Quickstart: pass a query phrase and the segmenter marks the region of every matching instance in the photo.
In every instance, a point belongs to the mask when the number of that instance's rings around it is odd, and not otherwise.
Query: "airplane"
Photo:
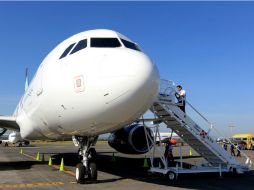
[[[127,139],[133,139],[130,153],[134,152],[140,154],[149,151],[144,136],[144,126],[132,124],[151,107],[158,93],[160,80],[159,73],[156,66],[152,61],[141,49],[137,44],[125,36],[113,30],[99,29],[81,32],[68,38],[55,47],[45,58],[40,65],[35,75],[29,85],[26,85],[26,89],[24,94],[20,100],[12,116],[0,116],[0,127],[15,131],[20,134],[21,138],[27,140],[43,140],[49,139],[53,140],[64,139],[72,139],[75,146],[79,146],[79,154],[82,161],[76,165],[76,181],[80,183],[85,180],[97,180],[97,167],[93,158],[96,154],[94,146],[100,134],[109,133],[114,133],[117,138],[117,132],[123,129],[128,129],[122,140],[128,143]],[[125,152],[124,146],[119,150]]]
[[[2,139],[0,140],[0,144],[4,143],[4,146],[8,146],[10,144],[8,143],[13,144],[19,143],[18,144],[18,146],[23,146],[23,144],[25,145],[29,145],[30,142],[26,140],[22,139],[19,132],[14,131],[9,134],[7,139]]]

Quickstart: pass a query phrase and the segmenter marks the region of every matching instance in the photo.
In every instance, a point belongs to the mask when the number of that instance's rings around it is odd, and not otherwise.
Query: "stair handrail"
[[[246,165],[249,164],[249,169],[252,165],[252,162],[248,155],[245,153],[234,144],[230,139],[231,138],[225,138],[229,143],[229,144],[234,146],[236,149],[237,151],[238,149],[243,156],[244,154],[245,159],[246,157],[246,162],[245,163]],[[223,137],[225,135],[219,131],[215,128],[212,129],[216,131],[216,133],[217,133],[221,136]]]
[[[212,122],[211,122],[203,115],[191,104],[186,100],[185,99],[186,104],[188,104],[199,116],[200,114],[200,118],[201,116],[210,126],[210,128],[213,128],[213,126]]]
[[[207,133],[209,134],[211,128],[211,130],[213,129],[218,135],[219,133],[219,135],[224,137],[224,134],[217,130],[210,121],[203,116],[197,109],[188,102],[186,101],[187,104],[197,113],[208,123],[210,124],[210,128],[208,132]],[[252,163],[252,162],[247,154],[246,154],[235,145],[229,138],[225,138],[229,143],[229,144],[234,146],[237,149],[235,150],[239,150],[242,155],[244,155],[244,156],[246,159],[246,166],[249,162],[249,167],[251,167]]]
[[[185,99],[186,104],[188,104],[199,116],[207,122],[210,126],[209,130],[207,132],[208,135],[210,132],[210,130],[213,130],[218,134],[222,136],[224,136],[224,134],[223,134],[217,130],[211,122],[204,116],[191,104],[186,100]],[[169,85],[164,89],[163,93],[161,90],[161,86],[160,89],[160,95],[161,93],[167,96],[166,91],[166,90],[171,89],[172,89],[171,93],[167,95],[169,95],[171,95],[173,93],[179,93],[176,90],[174,81],[170,80],[161,79],[161,81]],[[230,144],[231,145],[232,145],[243,154],[246,159],[245,165],[249,164],[249,169],[252,165],[252,162],[248,156],[247,154],[246,154],[236,146],[234,144],[229,138],[225,138]]]
[[[209,130],[211,129],[212,131],[212,129],[218,134],[221,136],[224,136],[224,134],[217,130],[210,121],[203,116],[198,110],[187,101],[185,102],[197,113],[209,124],[210,124],[210,128]],[[234,146],[237,149],[235,150],[239,150],[242,155],[244,155],[245,159],[246,157],[246,163],[245,161],[246,166],[248,163],[250,168],[252,164],[252,162],[247,154],[246,154],[235,145],[229,138],[225,138],[229,143],[229,144]],[[206,132],[209,134],[210,131]]]
[[[160,94],[166,94],[166,91],[169,89],[173,89],[171,90],[175,91],[175,85],[174,81],[170,80],[161,79],[160,82],[161,80],[160,85],[160,90],[159,88]],[[162,84],[166,84],[167,85],[165,89],[161,89],[162,87],[161,83]],[[170,95],[169,93],[168,95]]]
[[[161,79],[161,83],[165,84],[169,84],[168,85],[162,92],[161,86],[160,89],[160,94],[166,95],[170,95],[174,93],[174,94],[179,92],[176,91],[176,90],[174,81],[171,80]],[[192,105],[186,100],[185,101],[197,114],[198,112],[198,116],[199,115],[210,125],[211,129],[213,125],[212,124],[207,118],[204,117],[206,116],[204,116]],[[171,93],[170,94],[166,94],[166,92],[168,89],[172,89]]]

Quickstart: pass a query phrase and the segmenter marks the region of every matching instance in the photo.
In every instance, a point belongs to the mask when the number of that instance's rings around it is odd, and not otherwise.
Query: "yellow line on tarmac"
[[[20,184],[0,184],[0,189],[9,188],[29,188],[40,187],[55,186],[60,186],[65,184],[62,182],[36,182],[38,183],[34,183]]]
[[[36,158],[32,156],[25,153],[22,154],[28,157],[36,160]]]
[[[66,170],[66,168],[63,172],[75,177],[75,173],[69,170]],[[58,170],[60,169],[60,166],[56,165],[52,165],[52,167]]]
[[[69,170],[64,170],[63,172],[70,175],[75,177],[75,173]],[[36,160],[36,158],[30,155],[23,153],[23,155],[33,159]],[[52,167],[58,170],[60,169],[60,166],[56,165],[52,165]]]

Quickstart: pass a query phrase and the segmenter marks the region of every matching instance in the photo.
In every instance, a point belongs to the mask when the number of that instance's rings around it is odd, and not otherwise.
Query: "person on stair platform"
[[[177,87],[177,91],[179,91],[175,93],[175,95],[178,101],[178,105],[180,109],[184,112],[185,112],[185,108],[186,94],[185,89],[184,91],[181,85],[178,85]]]
[[[231,156],[235,156],[235,148],[234,144],[231,144],[230,147]]]
[[[165,152],[164,155],[167,161],[168,166],[173,166],[174,164],[173,150],[173,146],[170,139],[166,142]]]

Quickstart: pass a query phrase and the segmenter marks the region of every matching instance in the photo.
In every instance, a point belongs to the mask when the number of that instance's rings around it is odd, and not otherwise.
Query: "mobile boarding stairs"
[[[159,131],[161,126],[157,125],[151,128],[155,135],[153,139],[148,135],[146,135],[147,139],[147,145],[152,142],[153,146],[152,150],[147,154],[150,154],[151,167],[149,171],[151,173],[157,173],[168,174],[169,180],[173,180],[177,178],[178,174],[185,173],[218,172],[221,176],[223,171],[224,172],[243,173],[249,170],[252,164],[252,162],[248,156],[243,152],[240,154],[247,159],[242,163],[223,149],[221,145],[218,144],[213,136],[215,132],[219,133],[207,119],[201,114],[190,104],[186,101],[188,105],[187,114],[180,109],[176,103],[175,92],[176,92],[174,82],[165,80],[161,80],[160,88],[160,92],[157,99],[154,103],[150,110],[154,113],[155,121],[159,121],[165,123],[167,127],[171,129],[194,150],[207,161],[206,165],[202,164],[201,166],[193,166],[187,169],[183,168],[182,157],[180,153],[180,163],[173,167],[167,167],[167,161],[164,156],[165,147],[162,145]],[[190,112],[189,107],[199,116],[199,120],[203,120],[207,128],[204,126],[200,126],[194,121],[195,117],[191,118],[190,117],[188,112]],[[155,167],[154,164],[155,155],[156,153],[158,158],[158,151],[160,154],[160,159],[164,166]],[[160,145],[156,144],[156,139],[159,139]],[[148,134],[147,130],[144,131]],[[180,148],[180,152],[181,154],[181,146]]]

